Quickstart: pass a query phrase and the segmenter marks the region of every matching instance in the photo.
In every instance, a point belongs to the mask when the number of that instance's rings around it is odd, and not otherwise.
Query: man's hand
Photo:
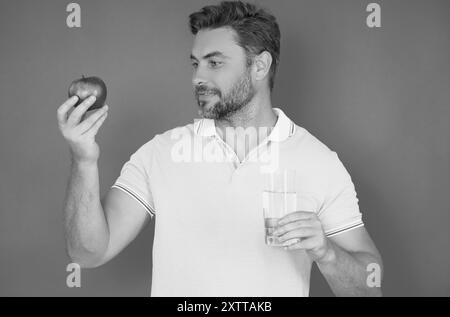
[[[99,129],[107,117],[108,111],[108,106],[106,105],[99,109],[88,114],[87,111],[91,105],[95,104],[95,96],[92,96],[83,101],[80,105],[75,108],[74,106],[78,100],[78,96],[73,96],[67,100],[58,108],[57,112],[58,126],[62,134],[69,145],[72,155],[72,159],[77,162],[88,162],[93,163],[97,161],[100,153],[99,147],[95,140],[95,137]],[[70,114],[68,112],[72,110]]]
[[[318,263],[327,262],[332,262],[335,258],[335,253],[332,244],[325,235],[322,225],[315,212],[298,211],[289,214],[285,216],[278,221],[278,226],[273,234],[278,237],[279,241],[284,244],[286,250],[305,250],[312,259]]]
[[[277,237],[280,242],[285,244],[287,250],[305,250],[308,255],[314,260],[336,296],[382,296],[381,287],[369,287],[367,283],[367,266],[372,263],[376,263],[382,267],[382,262],[381,257],[367,232],[363,227],[355,229],[332,238],[326,237],[321,223],[316,214],[311,212],[299,211],[288,214],[279,220],[277,228],[273,234]]]

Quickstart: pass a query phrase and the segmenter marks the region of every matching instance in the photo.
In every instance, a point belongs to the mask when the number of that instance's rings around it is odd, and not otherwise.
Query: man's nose
[[[206,75],[205,71],[201,70],[200,67],[194,72],[192,79],[192,83],[194,87],[207,84],[208,82],[207,73]]]

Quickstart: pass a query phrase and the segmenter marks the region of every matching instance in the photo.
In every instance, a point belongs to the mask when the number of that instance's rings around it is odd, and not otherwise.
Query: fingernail
[[[90,100],[92,101],[96,100],[96,97],[94,96],[90,96]]]

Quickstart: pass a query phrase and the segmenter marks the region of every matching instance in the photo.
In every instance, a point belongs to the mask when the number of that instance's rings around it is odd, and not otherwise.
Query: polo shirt
[[[279,108],[273,108],[277,116],[276,124],[266,139],[240,162],[233,150],[221,138],[217,132],[214,120],[204,118],[187,125],[178,127],[157,135],[137,150],[122,167],[120,174],[112,187],[120,189],[138,201],[155,221],[151,296],[265,296],[269,297],[286,296],[293,297],[308,296],[312,261],[304,250],[289,251],[266,245],[262,200],[264,178],[270,162],[276,161],[276,168],[296,170],[295,188],[298,195],[297,209],[316,212],[323,226],[326,235],[330,237],[363,226],[362,218],[354,185],[349,174],[335,153],[305,129],[296,124]],[[272,149],[276,155],[268,155]]]

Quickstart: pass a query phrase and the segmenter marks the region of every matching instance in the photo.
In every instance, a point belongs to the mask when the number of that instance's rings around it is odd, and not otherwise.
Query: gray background
[[[69,261],[64,252],[62,217],[63,200],[69,171],[69,149],[57,128],[56,109],[65,99],[69,83],[82,74],[102,76],[108,84],[110,115],[97,136],[102,150],[99,164],[102,195],[108,190],[131,153],[158,133],[192,122],[197,115],[191,87],[191,68],[188,58],[193,40],[187,26],[187,15],[205,5],[218,1],[78,1],[82,10],[82,29],[70,29],[65,25],[67,1],[2,1],[0,5],[0,146],[0,295],[91,296],[146,296],[150,291],[153,226],[149,226],[121,255],[103,267],[82,272],[82,288],[67,289],[65,268]],[[449,2],[445,1],[378,1],[382,7],[382,29],[370,29],[365,25],[367,0],[257,1],[268,7],[278,18],[282,33],[281,64],[274,96],[274,104],[283,108],[287,114],[338,153],[351,175],[356,186],[366,226],[383,255],[385,266],[384,294],[389,296],[450,295],[450,198],[450,149],[448,139],[450,132]],[[315,268],[312,279],[311,296],[331,296],[327,285]]]

